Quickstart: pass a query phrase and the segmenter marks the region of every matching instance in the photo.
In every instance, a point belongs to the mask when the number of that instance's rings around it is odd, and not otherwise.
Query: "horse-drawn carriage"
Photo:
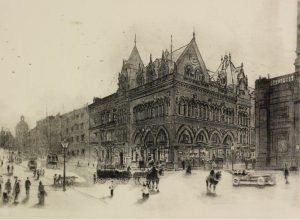
[[[131,177],[132,176],[130,171],[118,170],[113,168],[109,169],[107,168],[105,169],[98,169],[97,172],[97,181],[101,183],[105,183],[107,180],[112,179],[116,180],[122,183],[127,183]]]
[[[58,159],[58,155],[56,154],[50,154],[47,156],[46,167],[49,168],[57,168],[59,160]]]
[[[31,170],[35,170],[37,167],[37,158],[30,158],[27,165],[30,171]]]

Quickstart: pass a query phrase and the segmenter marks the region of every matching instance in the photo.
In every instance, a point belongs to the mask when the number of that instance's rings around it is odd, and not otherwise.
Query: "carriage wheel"
[[[235,177],[234,179],[233,177],[233,184],[234,186],[238,186],[240,183],[240,182],[239,178]]]
[[[258,185],[260,186],[264,186],[265,185],[265,181],[264,177],[258,177],[257,182]]]
[[[98,179],[101,184],[106,182],[106,179],[102,178]]]

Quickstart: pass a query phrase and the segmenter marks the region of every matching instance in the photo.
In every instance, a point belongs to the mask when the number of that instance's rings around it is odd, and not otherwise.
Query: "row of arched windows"
[[[150,102],[143,104],[138,105],[133,108],[133,119],[134,121],[138,121],[155,118],[158,117],[162,117],[168,115],[169,109],[169,102],[167,101],[159,100],[161,101],[151,102]]]
[[[248,114],[243,112],[239,112],[238,115],[238,124],[244,126],[249,126],[250,121],[250,117],[249,119]]]
[[[238,136],[238,143],[241,144],[248,144],[250,143],[249,138],[250,138],[248,130],[244,129],[244,130],[239,131]]]
[[[226,123],[230,124],[234,124],[234,110],[230,108],[221,109],[220,107],[215,107],[207,105],[209,104],[197,103],[191,103],[183,100],[179,102],[178,107],[178,114],[181,115],[188,117],[199,118],[204,120],[208,120],[213,121]]]

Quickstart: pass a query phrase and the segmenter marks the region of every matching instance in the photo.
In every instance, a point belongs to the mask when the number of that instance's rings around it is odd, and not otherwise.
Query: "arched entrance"
[[[197,146],[195,150],[194,148],[195,158],[198,163],[197,166],[205,166],[205,161],[209,159],[209,155],[207,150],[209,141],[207,132],[204,130],[199,130],[201,131],[197,134],[195,139],[196,141]]]
[[[160,161],[168,162],[169,160],[169,142],[167,134],[165,130],[161,129],[160,129],[157,135],[156,141],[157,147],[157,151],[158,149],[157,156],[158,154],[157,160]]]
[[[151,161],[150,160],[156,161],[157,159],[157,149],[154,144],[154,138],[151,132],[149,130],[146,135],[144,141],[144,145],[146,149],[146,157],[147,161]]]
[[[211,150],[210,155],[210,159],[214,161],[219,160],[224,157],[224,153],[222,148],[222,144],[220,134],[218,132],[214,132],[211,136],[210,138]]]
[[[234,143],[233,141],[233,137],[231,135],[227,134],[228,135],[225,135],[223,142],[223,146],[224,156],[228,167],[228,164],[230,157],[232,160],[231,155],[231,147],[232,147]]]
[[[134,147],[132,149],[131,154],[131,158],[132,162],[144,161],[144,152],[140,152],[143,150],[142,147],[143,143],[142,145],[142,137],[140,133],[137,133],[134,139]]]

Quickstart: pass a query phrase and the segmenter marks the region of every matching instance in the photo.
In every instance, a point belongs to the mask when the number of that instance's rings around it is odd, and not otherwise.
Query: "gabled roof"
[[[204,62],[197,45],[194,37],[193,37],[189,44],[186,46],[184,50],[176,61],[177,66],[181,60],[187,52],[191,49],[195,50],[196,56],[200,64],[200,66],[203,72],[207,73],[207,70]]]
[[[127,62],[135,68],[137,69],[139,66],[140,63],[142,67],[143,66],[144,66],[143,62],[138,51],[137,47],[135,45],[129,57]]]

